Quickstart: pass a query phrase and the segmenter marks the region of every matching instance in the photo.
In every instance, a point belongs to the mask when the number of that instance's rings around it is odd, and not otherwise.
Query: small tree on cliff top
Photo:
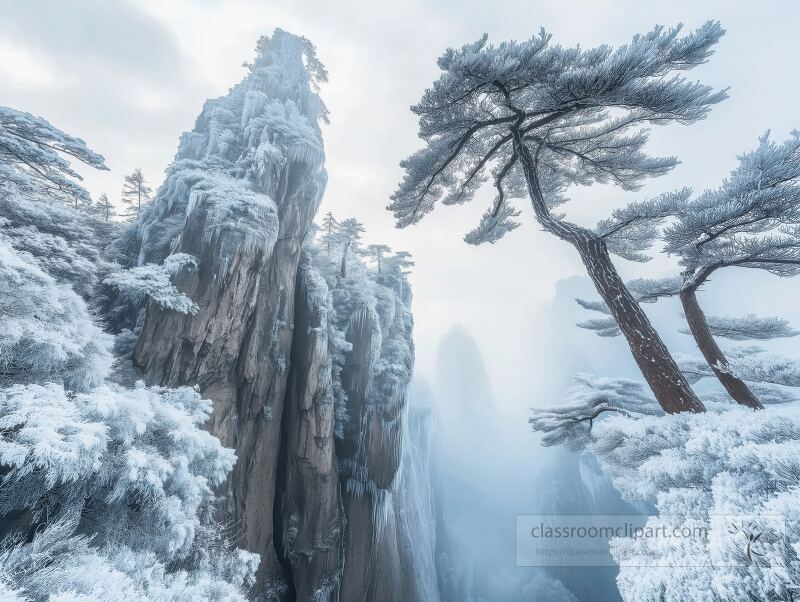
[[[152,188],[150,188],[140,168],[136,168],[132,173],[124,178],[124,183],[121,197],[123,202],[131,206],[131,210],[128,215],[134,217],[138,217],[141,211],[142,207],[150,202],[152,194]]]
[[[341,271],[341,277],[345,278],[347,274],[347,260],[349,251],[358,252],[362,236],[364,232],[364,226],[357,220],[353,218],[344,219],[339,225],[338,232],[339,241],[342,246]]]
[[[382,244],[369,244],[366,249],[366,255],[370,257],[375,263],[378,274],[380,274],[382,269],[382,261],[385,255],[391,251],[391,249],[388,245]]]
[[[332,247],[338,245],[339,226],[341,226],[330,211],[324,217],[319,228],[320,236],[320,242],[325,246],[327,254],[330,258]]]
[[[565,200],[566,189],[573,184],[611,183],[627,190],[637,189],[646,178],[666,174],[677,162],[674,157],[649,157],[643,150],[648,138],[647,126],[676,122],[688,124],[704,118],[712,105],[726,98],[726,93],[683,77],[679,74],[705,62],[723,31],[718,22],[708,22],[693,33],[680,37],[681,26],[667,30],[660,26],[616,49],[606,46],[586,50],[552,45],[545,31],[527,41],[487,45],[486,36],[460,49],[447,49],[437,62],[443,73],[412,110],[420,116],[420,135],[427,145],[402,163],[406,173],[389,206],[401,228],[416,223],[441,200],[446,204],[464,204],[490,177],[498,195],[476,229],[465,236],[468,243],[494,242],[518,225],[509,199],[529,195],[536,220],[546,231],[572,244],[578,251],[594,283],[626,337],[640,369],[662,407],[669,412],[700,411],[704,409],[643,311],[624,285],[610,259],[605,235],[571,223],[550,211]]]

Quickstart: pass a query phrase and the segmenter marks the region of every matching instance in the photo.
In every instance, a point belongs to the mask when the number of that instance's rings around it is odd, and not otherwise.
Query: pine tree
[[[644,151],[650,125],[687,124],[703,119],[713,105],[725,99],[727,94],[679,75],[705,62],[723,33],[718,22],[710,22],[680,38],[681,26],[667,30],[660,26],[616,49],[606,46],[588,50],[550,45],[551,36],[543,31],[528,41],[488,45],[486,36],[457,50],[448,48],[437,63],[444,73],[412,109],[420,118],[420,134],[426,145],[402,163],[406,173],[389,206],[401,228],[419,222],[441,199],[444,204],[460,204],[472,199],[489,174],[498,194],[477,228],[465,236],[468,243],[495,242],[519,225],[510,198],[528,196],[536,220],[547,232],[574,245],[595,285],[628,342],[633,355],[660,404],[667,412],[700,411],[704,409],[655,329],[623,282],[611,260],[604,235],[569,222],[550,211],[564,201],[568,186],[611,183],[629,191],[639,188],[645,179],[667,173],[678,163],[674,157],[650,157]]]
[[[91,203],[89,193],[78,183],[82,178],[71,166],[65,155],[97,169],[108,170],[103,157],[89,149],[82,139],[70,136],[39,117],[0,105],[0,188],[12,187],[21,192],[36,193],[49,198],[55,198],[78,209],[81,203]]]
[[[377,269],[378,274],[381,274],[381,262],[384,254],[390,252],[391,250],[389,246],[382,244],[372,244],[366,247],[366,254],[375,262]]]
[[[151,199],[152,189],[147,186],[147,182],[142,173],[140,168],[136,168],[131,174],[125,177],[122,192],[122,201],[131,206],[131,210],[127,215],[133,217],[138,217],[143,206],[147,204]]]
[[[354,254],[358,252],[361,239],[364,229],[363,225],[354,218],[349,218],[342,221],[339,226],[339,240],[342,245],[342,253],[340,274],[343,279],[347,274],[347,260],[349,251],[353,251]]]
[[[110,221],[111,218],[116,215],[116,211],[113,205],[108,198],[107,193],[102,193],[99,197],[97,201],[93,206],[94,213],[105,221]]]
[[[336,246],[339,241],[339,222],[334,217],[330,211],[324,217],[320,229],[321,233],[320,240],[325,247],[328,255],[330,258],[332,246]]]
[[[715,341],[715,336],[739,340],[765,340],[797,334],[783,319],[773,317],[757,318],[706,317],[697,298],[697,292],[717,270],[733,267],[762,269],[780,276],[793,276],[800,273],[800,134],[795,132],[783,144],[777,145],[765,133],[756,149],[741,156],[737,167],[718,189],[706,191],[693,200],[689,200],[690,191],[686,189],[675,194],[672,201],[662,207],[675,221],[662,232],[666,252],[677,256],[684,270],[680,276],[656,280],[640,279],[628,283],[628,287],[640,302],[654,302],[664,297],[679,296],[690,331],[707,362],[722,385],[738,403],[756,409],[764,407],[744,381],[736,376],[723,352]],[[659,234],[652,224],[644,228],[640,205],[632,205],[616,213],[614,218],[598,227],[616,231],[610,242],[617,243],[629,253],[650,246]],[[594,330],[603,336],[620,334],[610,319],[585,321],[580,326]],[[602,303],[581,301],[584,307],[605,313],[607,308]]]

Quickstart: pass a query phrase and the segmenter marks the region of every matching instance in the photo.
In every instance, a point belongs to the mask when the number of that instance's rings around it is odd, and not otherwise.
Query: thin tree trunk
[[[612,262],[604,240],[593,232],[570,223],[555,219],[550,214],[540,188],[534,159],[522,139],[522,134],[517,127],[512,127],[512,133],[515,149],[523,167],[533,208],[537,221],[549,232],[573,245],[578,251],[590,277],[626,339],[636,362],[660,406],[668,413],[705,411],[703,404],[698,398],[639,304],[628,290]]]
[[[699,349],[707,362],[720,382],[733,399],[740,404],[755,409],[763,409],[763,405],[743,381],[730,372],[729,364],[724,354],[717,344],[709,327],[705,316],[696,298],[696,289],[691,287],[681,290],[679,295],[690,330]]]
[[[350,240],[348,240],[344,247],[343,252],[341,263],[341,271],[340,269],[341,278],[346,278],[346,263],[347,255],[349,248],[350,244]]]

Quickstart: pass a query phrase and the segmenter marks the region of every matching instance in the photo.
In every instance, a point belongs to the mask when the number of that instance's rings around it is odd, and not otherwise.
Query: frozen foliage
[[[0,175],[0,191],[14,190],[27,194],[37,194],[71,203],[92,203],[86,190],[75,181],[83,179],[71,166],[65,155],[98,169],[107,169],[103,157],[89,149],[83,140],[68,135],[40,117],[6,107],[0,106]]]
[[[106,193],[102,193],[99,197],[96,203],[92,205],[89,212],[94,215],[105,221],[108,221],[116,215],[116,210],[108,197]]]
[[[443,73],[412,110],[420,117],[420,135],[427,145],[402,163],[406,173],[390,205],[401,227],[418,222],[440,200],[446,204],[467,203],[489,178],[497,190],[495,201],[478,228],[468,236],[470,243],[493,242],[514,227],[515,212],[506,207],[510,198],[529,194],[524,179],[520,144],[524,143],[534,160],[538,186],[547,208],[562,203],[564,189],[571,184],[611,183],[634,190],[644,178],[663,174],[675,165],[675,158],[651,158],[643,152],[649,124],[690,123],[704,117],[711,106],[725,98],[725,93],[681,77],[679,73],[704,62],[723,32],[718,23],[710,22],[682,38],[680,26],[669,30],[659,27],[616,49],[606,46],[589,49],[569,48],[551,44],[551,36],[543,31],[528,41],[488,45],[486,36],[459,49],[448,49],[437,62]],[[537,219],[554,229],[560,220],[537,208]]]
[[[708,326],[714,336],[738,341],[747,340],[769,340],[777,338],[784,338],[797,336],[800,332],[792,327],[786,319],[775,316],[760,317],[753,314],[749,314],[741,317],[717,316],[707,316]],[[681,333],[690,334],[688,330],[682,329]]]
[[[135,303],[140,303],[147,299],[160,306],[184,314],[196,314],[199,307],[190,299],[176,288],[170,277],[183,269],[190,270],[197,269],[196,261],[192,256],[181,253],[166,258],[162,265],[146,264],[132,268],[113,272],[104,279],[103,283],[118,290],[122,298]]]
[[[87,298],[93,293],[103,272],[109,269],[110,265],[102,256],[104,247],[110,243],[117,231],[117,225],[99,220],[63,205],[35,195],[0,191],[0,236],[16,249],[29,255],[40,268],[58,280],[71,284],[78,293]]]
[[[131,206],[130,212],[127,215],[138,217],[143,206],[150,202],[152,190],[148,185],[140,169],[136,168],[130,175],[125,176],[122,191],[121,198],[123,202]]]
[[[85,302],[70,287],[59,282],[39,267],[32,255],[17,251],[0,236],[0,387],[15,382],[34,382],[49,381],[62,383],[70,390],[85,391],[99,384],[106,377],[112,364],[110,336],[102,332],[92,319]]]
[[[681,211],[691,193],[688,188],[674,193],[667,193],[655,199],[630,203],[625,208],[613,210],[611,218],[601,220],[594,230],[605,242],[609,251],[631,261],[645,262],[651,259],[644,252],[652,246],[658,234],[658,227],[668,218]]]
[[[382,244],[369,244],[365,250],[364,255],[372,261],[376,268],[378,273],[381,274],[382,262],[387,254],[391,253],[391,249],[388,245]]]
[[[797,554],[800,547],[800,524],[797,520],[800,435],[800,404],[795,401],[756,412],[738,405],[716,403],[704,398],[707,413],[668,415],[646,410],[655,404],[638,396],[636,384],[609,386],[607,381],[597,379],[572,390],[565,406],[538,412],[531,421],[535,429],[545,432],[545,444],[566,443],[594,454],[627,501],[655,503],[658,514],[647,519],[650,536],[612,539],[611,552],[620,566],[618,584],[623,600],[634,602],[681,602],[692,599],[744,601],[790,599],[800,586]],[[609,411],[589,429],[584,423],[608,400],[614,402],[615,411]]]
[[[795,231],[786,227],[800,224],[800,133],[794,132],[784,143],[777,144],[770,140],[768,133],[761,138],[756,149],[739,157],[739,164],[719,188],[707,191],[686,205],[685,209],[678,213],[678,222],[666,228],[663,235],[667,252],[677,255],[694,285],[702,284],[712,272],[719,268],[732,266],[764,269],[781,276],[794,275],[800,270],[800,248]]]
[[[645,391],[640,383],[624,379],[600,378],[578,373],[575,378],[576,382],[566,393],[564,404],[549,408],[535,409],[529,421],[534,431],[543,432],[542,445],[549,446],[567,443],[572,449],[583,449],[592,438],[592,431],[595,421],[606,413],[619,413],[627,416],[640,415],[659,415],[663,413],[651,395]]]
[[[354,218],[347,218],[340,223],[338,227],[338,240],[342,246],[341,275],[343,279],[347,274],[347,268],[348,254],[355,255],[360,252],[361,239],[364,229],[363,225]]]
[[[211,412],[211,404],[192,389],[98,387],[88,393],[68,395],[60,385],[15,385],[0,391],[0,463],[3,467],[0,512],[5,517],[4,538],[0,551],[0,580],[22,589],[26,598],[41,600],[61,594],[83,600],[104,597],[117,600],[244,600],[240,588],[248,585],[257,561],[253,554],[229,552],[210,518],[214,497],[212,488],[222,482],[236,461],[233,452],[222,447],[218,440],[200,428]]]
[[[648,519],[648,528],[665,527],[671,533],[675,527],[695,527],[694,535],[687,537],[665,537],[612,540],[612,552],[620,567],[618,585],[625,601],[682,602],[702,594],[725,601],[788,600],[800,585],[797,552],[800,542],[800,526],[796,518],[800,472],[798,461],[800,410],[797,404],[789,404],[754,413],[747,408],[734,406],[704,414],[639,418],[612,417],[596,428],[593,450],[613,477],[615,484],[628,499],[655,502],[659,515]]]
[[[587,320],[583,322],[578,323],[577,326],[584,329],[595,331],[598,336],[605,337],[615,337],[621,335],[622,333],[614,318],[609,317],[607,318],[599,318]]]
[[[654,303],[665,297],[677,296],[681,290],[682,280],[681,276],[675,276],[658,279],[638,278],[627,282],[627,288],[639,303]],[[578,327],[595,331],[599,336],[608,337],[619,336],[621,332],[613,318],[600,318],[585,321],[577,324]],[[583,299],[577,298],[576,302],[585,309],[607,315],[611,314],[608,306],[600,299]]]
[[[115,360],[113,348],[130,347],[130,330],[119,337],[120,347],[97,324],[91,310],[102,297],[101,282],[107,278],[130,296],[144,296],[187,312],[195,307],[170,284],[170,275],[197,268],[194,257],[174,253],[161,264],[123,272],[103,254],[118,232],[106,206],[98,217],[71,208],[89,209],[90,200],[61,153],[103,169],[102,158],[40,119],[0,107],[0,309],[0,600],[113,600],[245,600],[259,558],[235,549],[222,527],[214,521],[215,488],[231,471],[236,456],[201,428],[212,407],[192,389],[128,388],[109,382]],[[125,257],[113,251],[108,257]]]
[[[291,202],[292,187],[287,185],[285,178],[292,164],[300,164],[318,174],[318,187],[324,186],[324,153],[319,121],[326,118],[327,111],[316,92],[317,84],[325,80],[326,75],[315,54],[314,48],[306,39],[277,30],[270,37],[264,36],[259,40],[256,61],[247,65],[248,75],[224,97],[207,101],[192,131],[182,135],[175,161],[152,202],[144,208],[130,235],[138,252],[137,263],[158,263],[179,245],[189,213],[197,212],[189,222],[203,225],[207,238],[225,246],[226,255],[238,245],[254,246],[268,251],[278,238],[278,211]]]

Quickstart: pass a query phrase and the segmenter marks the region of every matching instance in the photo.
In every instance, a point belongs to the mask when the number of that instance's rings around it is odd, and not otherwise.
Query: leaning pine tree
[[[705,410],[654,328],[615,270],[603,235],[571,223],[550,211],[565,200],[566,189],[572,184],[612,183],[626,190],[636,190],[645,178],[665,174],[677,164],[675,157],[653,158],[642,152],[648,138],[647,126],[675,122],[687,124],[704,118],[712,105],[726,99],[726,93],[682,77],[679,73],[704,63],[724,32],[718,22],[709,22],[691,34],[680,37],[680,27],[668,30],[659,27],[616,49],[606,46],[585,50],[550,45],[550,36],[543,31],[529,41],[487,45],[485,37],[458,50],[448,49],[437,62],[443,73],[412,110],[420,116],[420,135],[428,144],[401,164],[407,171],[389,206],[402,228],[418,222],[441,198],[446,205],[467,202],[490,176],[498,194],[477,228],[465,237],[468,243],[494,242],[519,225],[514,219],[519,214],[508,201],[528,194],[537,221],[545,230],[576,247],[593,282],[626,337],[636,361],[661,406],[669,413]]]
[[[697,298],[697,292],[719,270],[727,268],[761,269],[782,277],[800,275],[800,133],[794,132],[784,143],[775,145],[765,133],[756,149],[739,157],[739,164],[719,188],[706,191],[690,202],[688,189],[671,195],[675,201],[661,204],[662,214],[675,220],[661,234],[667,252],[678,257],[683,270],[682,275],[657,280],[637,279],[627,285],[639,302],[654,302],[665,297],[678,296],[682,304],[690,332],[713,373],[734,400],[753,409],[760,409],[764,406],[744,381],[738,377],[714,337],[736,340],[766,340],[798,334],[782,318],[749,316],[745,318],[706,317]],[[645,247],[652,245],[659,233],[643,215],[639,204],[615,212],[614,219],[601,224],[598,229],[618,229],[609,241],[620,246]],[[614,336],[621,333],[612,319],[598,319],[578,324],[603,336]],[[608,313],[608,309],[600,302],[578,300],[587,309]]]

